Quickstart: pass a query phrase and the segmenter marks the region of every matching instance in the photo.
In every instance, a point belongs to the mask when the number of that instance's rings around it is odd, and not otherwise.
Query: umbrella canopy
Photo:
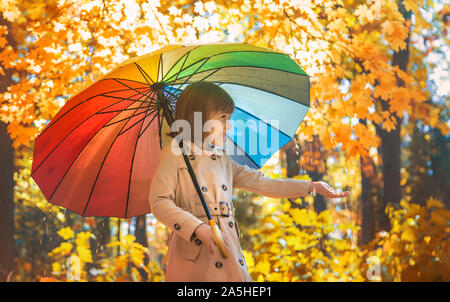
[[[233,136],[227,136],[224,147],[236,162],[258,169],[280,148],[291,140],[309,107],[309,77],[288,55],[245,43],[218,43],[191,45],[169,45],[154,52],[127,60],[68,100],[37,138],[35,142],[31,175],[49,202],[62,206],[82,216],[105,216],[127,218],[150,213],[148,198],[152,177],[156,169],[158,154],[172,138],[166,135],[173,120],[177,98],[186,86],[195,81],[207,81],[215,83],[227,91],[236,103],[235,111],[230,118],[235,126],[232,130]],[[256,137],[258,141],[272,142],[276,138],[276,144],[269,145],[265,154],[250,151],[251,137]],[[247,135],[242,131],[244,126],[251,132]],[[266,129],[254,127],[258,123]]]

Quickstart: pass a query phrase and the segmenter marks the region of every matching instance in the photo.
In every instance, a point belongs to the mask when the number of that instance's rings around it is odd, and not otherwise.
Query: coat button
[[[244,261],[241,259],[239,259],[239,263],[242,265],[240,266],[244,266]]]
[[[222,188],[225,192],[227,190],[227,186],[224,184],[223,183]]]
[[[216,155],[214,154],[212,154],[211,157],[213,160],[216,160]]]
[[[231,221],[227,224],[229,224],[230,228],[233,228],[233,222]]]
[[[222,267],[222,263],[219,261],[218,260],[215,264],[215,265],[217,268],[221,268]]]
[[[174,228],[174,229],[178,231],[181,227],[178,223],[175,223]]]
[[[202,191],[207,192],[207,187],[203,186],[202,187]]]
[[[194,160],[195,158],[195,156],[194,155],[190,155],[189,158],[189,159]]]
[[[196,240],[195,238],[195,242],[197,245],[201,245],[202,241],[201,240],[197,238]]]

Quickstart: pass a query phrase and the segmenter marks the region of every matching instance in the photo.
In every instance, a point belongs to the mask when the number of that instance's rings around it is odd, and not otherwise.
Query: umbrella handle
[[[188,168],[190,175],[201,201],[203,207],[208,218],[212,231],[215,242],[220,252],[225,260],[228,256],[228,252],[225,246],[223,238],[220,231],[218,227],[213,220],[209,210],[207,204],[201,191],[193,170],[188,159],[186,154],[184,153],[183,142],[182,139],[179,143],[179,147],[181,148],[185,162]]]
[[[224,241],[220,231],[216,223],[212,219],[208,221],[211,227],[213,235],[214,238],[217,246],[223,258],[226,259],[228,258],[228,251],[224,243]]]

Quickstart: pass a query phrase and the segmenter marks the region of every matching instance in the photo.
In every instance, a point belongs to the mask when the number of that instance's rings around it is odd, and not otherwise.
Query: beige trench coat
[[[158,157],[158,165],[152,180],[149,196],[150,208],[155,218],[171,230],[168,246],[166,277],[166,281],[219,281],[223,282],[252,281],[245,260],[240,244],[238,223],[235,219],[235,214],[232,198],[232,188],[241,188],[265,196],[277,198],[286,197],[296,198],[307,195],[311,180],[287,179],[275,179],[265,176],[262,171],[238,164],[219,146],[198,153],[194,153],[198,146],[189,141],[184,141],[184,149],[188,157],[212,216],[222,233],[230,239],[229,254],[228,259],[223,259],[217,247],[213,256],[209,253],[208,249],[194,234],[196,227],[203,223],[209,223],[183,157],[175,139],[171,140],[161,151]]]

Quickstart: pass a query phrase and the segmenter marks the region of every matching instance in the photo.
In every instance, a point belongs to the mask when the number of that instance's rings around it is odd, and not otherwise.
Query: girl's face
[[[225,136],[227,132],[231,127],[230,122],[226,123],[230,118],[231,114],[223,111],[212,111],[210,117],[211,120],[217,120],[221,126],[222,127],[216,127],[212,128],[212,133],[210,133],[212,140],[211,138],[211,143],[218,146],[223,146],[223,145],[225,141]]]

